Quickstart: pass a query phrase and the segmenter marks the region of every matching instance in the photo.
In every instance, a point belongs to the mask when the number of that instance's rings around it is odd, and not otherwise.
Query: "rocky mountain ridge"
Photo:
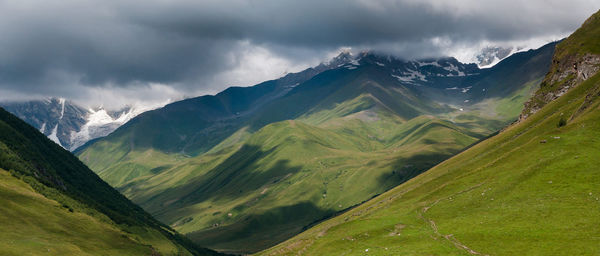
[[[525,103],[525,107],[518,120],[522,121],[539,110],[548,103],[553,101],[565,94],[570,90],[587,80],[600,70],[600,47],[597,46],[600,39],[600,14],[596,13],[586,20],[581,28],[577,30],[568,38],[559,43],[556,48],[556,53],[553,57],[551,66],[549,71],[542,82],[539,89],[531,99]]]
[[[90,140],[105,136],[109,134],[119,127],[139,114],[152,108],[146,107],[139,107],[127,106],[117,110],[108,110],[102,107],[90,108],[83,107],[67,99],[50,97],[45,99],[20,102],[4,102],[0,103],[1,106],[36,128],[42,133],[61,146],[66,149],[72,151],[83,145]]]

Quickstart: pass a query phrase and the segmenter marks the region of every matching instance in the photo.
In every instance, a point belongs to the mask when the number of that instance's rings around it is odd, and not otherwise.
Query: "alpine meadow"
[[[0,240],[0,255],[600,255],[600,3],[588,0],[560,1],[407,1],[219,1],[77,2],[45,3],[9,1],[0,2],[0,31],[7,39],[0,43]]]

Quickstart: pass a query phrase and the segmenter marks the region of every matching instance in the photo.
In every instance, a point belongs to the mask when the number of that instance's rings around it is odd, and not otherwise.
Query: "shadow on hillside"
[[[276,147],[266,151],[257,146],[251,145],[244,145],[240,149],[216,166],[202,175],[197,175],[177,186],[170,186],[160,190],[155,188],[154,196],[135,203],[141,204],[148,211],[160,219],[171,212],[176,211],[178,215],[184,216],[195,215],[198,210],[188,207],[207,200],[216,201],[230,201],[263,189],[267,185],[284,182],[286,178],[301,170],[302,166],[291,166],[288,160],[279,160],[267,169],[257,161],[277,150]],[[170,201],[174,201],[167,206],[165,204]]]
[[[231,253],[253,253],[268,248],[286,240],[301,232],[312,223],[319,219],[323,219],[329,216],[333,216],[334,211],[321,209],[311,202],[301,202],[293,205],[274,208],[260,214],[254,214],[243,217],[231,224],[227,225],[220,225],[207,230],[198,231],[187,234],[188,237],[200,245],[205,245],[212,248]]]
[[[424,172],[454,155],[454,153],[427,153],[423,154],[419,154],[408,158],[398,158],[390,164],[392,167],[393,172],[384,173],[377,177],[377,180],[381,187],[387,190],[399,185]]]
[[[249,194],[257,194],[267,186],[281,182],[287,182],[286,178],[301,171],[304,167],[290,164],[289,160],[278,160],[269,168],[264,168],[266,159],[277,151],[277,147],[264,151],[259,146],[251,145],[244,145],[236,152],[205,174],[197,177],[181,186],[169,188],[157,194],[162,195],[169,195],[169,199],[162,197],[161,202],[178,197],[178,201],[154,213],[157,218],[167,212],[177,212],[177,216],[190,216],[187,221],[191,221],[200,213],[198,209],[193,207],[188,207],[204,201],[231,201],[244,197]],[[262,209],[252,209],[260,212],[250,212],[245,210],[254,206],[256,200],[249,200],[236,206],[231,210],[232,216],[227,213],[218,213],[211,221],[215,222],[213,227],[200,231],[193,232],[187,235],[200,245],[205,245],[211,248],[236,253],[249,253],[264,249],[302,232],[303,227],[307,227],[324,220],[334,215],[337,211],[322,209],[312,202],[304,201],[295,204],[267,209],[261,213]],[[451,156],[451,153],[430,154],[420,154],[407,158],[399,158],[380,168],[386,168],[394,171],[374,177],[384,192],[412,178]],[[365,195],[365,199],[375,195],[378,191],[373,191],[371,195]]]
[[[256,131],[265,126],[271,123],[286,120],[290,120],[295,119],[305,113],[313,107],[317,106],[326,98],[345,86],[351,83],[362,72],[355,72],[345,69],[335,69],[325,71],[315,76],[311,79],[290,91],[287,95],[268,104],[249,122],[250,131]]]
[[[230,199],[238,198],[240,195],[250,193],[262,188],[265,185],[281,182],[288,174],[292,174],[301,170],[302,166],[291,166],[288,160],[278,160],[274,165],[267,169],[257,162],[277,150],[277,146],[264,152],[260,147],[252,145],[245,145],[217,166],[195,180],[189,182],[183,187],[177,187],[172,189],[184,192],[190,191],[185,196],[180,198],[179,203],[185,206],[209,199],[215,200]]]

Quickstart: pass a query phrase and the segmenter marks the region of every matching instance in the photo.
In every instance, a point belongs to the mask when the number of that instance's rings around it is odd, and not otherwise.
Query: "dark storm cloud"
[[[367,45],[385,42],[417,42],[434,37],[447,37],[451,39],[464,41],[485,39],[492,40],[506,40],[548,34],[564,33],[572,30],[581,23],[584,17],[592,13],[600,4],[589,1],[570,2],[562,1],[381,1],[312,0],[295,1],[267,0],[261,1],[204,1],[202,5],[195,5],[184,2],[154,5],[147,8],[141,8],[129,14],[129,18],[135,23],[159,30],[182,35],[202,38],[207,37],[225,39],[234,39],[247,38],[259,43],[270,43],[306,47],[334,47],[342,45]]]
[[[230,50],[235,43],[228,40],[218,40],[208,37],[186,37],[157,31],[153,29],[130,23],[118,16],[114,6],[104,7],[84,2],[52,4],[46,8],[36,8],[37,4],[25,6],[18,4],[11,6],[7,2],[3,2],[0,30],[2,37],[0,45],[0,84],[12,84],[33,88],[40,86],[58,86],[57,84],[75,82],[90,85],[101,85],[107,83],[126,85],[136,81],[146,81],[172,83],[191,76],[197,71],[208,73],[220,70],[224,65],[220,53]],[[17,13],[9,13],[11,7],[17,9]]]
[[[453,46],[475,44],[481,41],[507,41],[561,35],[571,32],[588,16],[600,7],[599,1],[493,1],[467,0],[463,1],[327,0],[285,1],[281,0],[247,1],[182,1],[84,1],[68,0],[62,1],[0,0],[0,89],[21,93],[60,94],[74,97],[85,88],[146,88],[149,83],[165,84],[177,90],[192,92],[205,88],[221,88],[232,80],[224,79],[228,71],[238,69],[246,62],[274,58],[284,59],[292,63],[309,63],[342,46],[388,51],[406,57],[447,54],[447,50]],[[233,72],[250,76],[252,72]]]

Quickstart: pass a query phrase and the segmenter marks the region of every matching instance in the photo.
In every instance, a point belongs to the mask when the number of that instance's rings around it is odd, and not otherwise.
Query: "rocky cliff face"
[[[519,121],[523,120],[540,110],[543,106],[565,94],[566,92],[580,84],[594,75],[600,70],[600,11],[592,16],[576,31],[568,38],[558,44],[553,57],[551,68],[541,84],[540,88],[530,100],[525,103],[525,108],[520,116]]]
[[[568,91],[597,73],[600,69],[600,55],[588,54],[581,56],[569,56],[565,59],[559,60],[554,59],[551,70],[545,78],[540,87],[540,89],[529,101],[525,103],[525,107],[523,112],[520,116],[520,120],[524,120],[529,116],[535,113],[545,105],[563,95]]]

